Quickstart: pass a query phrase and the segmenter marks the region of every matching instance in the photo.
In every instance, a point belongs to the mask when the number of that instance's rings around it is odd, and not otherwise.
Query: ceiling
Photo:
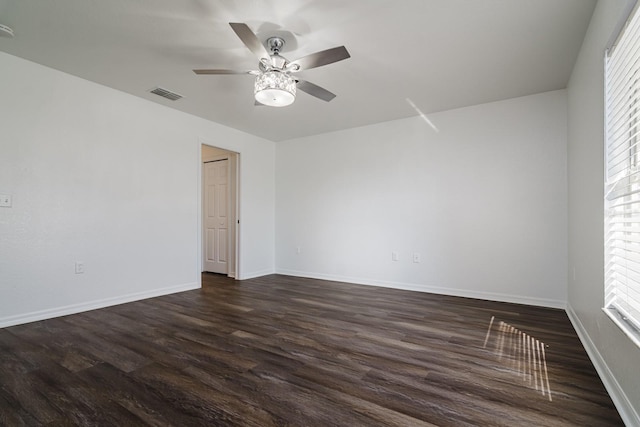
[[[194,115],[274,141],[284,140],[418,115],[565,88],[597,0],[54,0],[0,0],[0,23],[13,28],[15,38],[0,37],[0,50]],[[284,108],[254,107],[252,75],[195,76],[193,68],[257,69],[257,60],[230,28],[229,22],[244,22],[263,40],[277,34],[287,41],[282,53],[290,61],[314,52],[342,45],[352,54],[350,59],[299,73],[300,77],[334,92],[338,97],[327,103],[300,91],[294,104]],[[159,86],[185,96],[173,102],[147,92]]]

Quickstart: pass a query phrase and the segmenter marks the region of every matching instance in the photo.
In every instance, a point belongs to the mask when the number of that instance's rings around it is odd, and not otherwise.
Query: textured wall
[[[569,311],[594,361],[599,368],[603,380],[618,403],[630,404],[626,410],[635,421],[631,425],[640,424],[640,369],[640,351],[601,310],[604,304],[604,151],[604,60],[605,48],[621,16],[626,1],[600,0],[596,8],[568,87],[568,171],[569,193],[569,264],[570,274],[568,290]],[[635,405],[635,416],[630,406]]]
[[[0,193],[13,195],[13,208],[0,208],[0,326],[122,301],[199,286],[199,160],[202,141],[241,153],[242,210],[241,277],[274,271],[274,144],[267,141],[5,54],[0,54],[2,101],[0,105]],[[85,274],[74,274],[75,261],[84,262]]]
[[[566,92],[563,90],[433,114],[429,119],[438,131],[420,117],[400,120],[328,134],[278,143],[276,176],[277,270],[287,274],[311,276],[476,297],[563,307],[566,300],[567,262],[566,235]],[[420,253],[421,263],[413,263],[413,252]],[[392,262],[392,252],[397,252],[400,260]]]

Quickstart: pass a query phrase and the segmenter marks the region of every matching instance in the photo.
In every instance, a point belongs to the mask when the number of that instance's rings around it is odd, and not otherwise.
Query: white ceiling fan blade
[[[244,71],[240,70],[218,69],[193,69],[194,73],[200,75],[216,75],[239,74],[249,74],[253,75],[258,74],[258,71]]]
[[[331,101],[336,95],[329,91],[321,87],[307,81],[303,80],[297,80],[297,89],[302,91],[310,95],[320,99],[327,102]]]
[[[229,23],[233,30],[236,34],[249,49],[260,59],[265,58],[269,59],[270,55],[255,34],[246,24],[242,23]]]
[[[299,71],[318,67],[340,61],[351,57],[345,46],[336,47],[311,54],[296,60],[289,63],[289,67],[292,65],[298,65],[297,69],[294,67],[291,71]]]

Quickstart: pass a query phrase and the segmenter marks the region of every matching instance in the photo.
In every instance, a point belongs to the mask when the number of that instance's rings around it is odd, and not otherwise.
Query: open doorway
[[[202,144],[201,148],[202,202],[202,219],[201,226],[202,256],[201,260],[202,272],[210,272],[224,274],[233,278],[237,278],[238,268],[238,180],[238,170],[239,154],[237,153]]]

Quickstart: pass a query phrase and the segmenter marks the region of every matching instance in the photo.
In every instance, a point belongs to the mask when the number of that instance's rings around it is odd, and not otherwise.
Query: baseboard
[[[63,316],[74,314],[121,304],[151,298],[181,292],[201,288],[200,282],[194,282],[185,284],[157,289],[149,291],[134,293],[120,296],[60,307],[28,313],[19,315],[0,318],[0,328],[12,326]]]
[[[266,269],[260,271],[245,273],[241,273],[239,278],[237,279],[240,280],[246,280],[256,278],[273,274],[276,272],[272,269]]]
[[[636,411],[603,358],[587,332],[584,326],[570,304],[567,304],[566,312],[575,330],[604,385],[626,426],[640,426],[640,416]]]
[[[545,307],[554,308],[565,309],[566,305],[565,301],[529,297],[498,293],[482,292],[464,289],[455,289],[419,284],[399,282],[384,281],[326,274],[305,272],[285,269],[278,269],[275,273],[285,275],[335,281],[405,290],[424,292],[445,295],[513,303]]]

